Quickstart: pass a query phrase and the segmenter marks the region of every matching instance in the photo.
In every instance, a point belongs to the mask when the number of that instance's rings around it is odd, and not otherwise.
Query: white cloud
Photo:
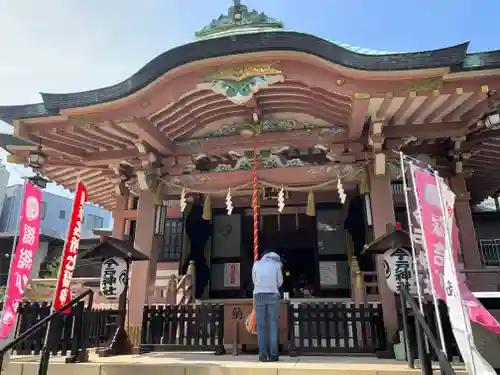
[[[41,101],[38,91],[54,92],[79,90],[101,84],[108,79],[114,79],[112,68],[98,69],[92,63],[104,49],[106,42],[105,34],[95,25],[85,27],[85,18],[78,6],[79,2],[70,2],[62,0],[50,0],[50,7],[46,2],[28,1],[12,2],[3,6],[0,15],[0,37],[2,48],[0,55],[0,104],[23,104]],[[23,176],[32,175],[32,171],[20,165],[8,165],[8,169],[11,174],[9,184],[23,183]],[[72,195],[69,191],[51,184],[47,190],[64,196]],[[11,126],[0,122],[0,132],[12,132]],[[0,155],[5,161],[7,153],[2,151]]]
[[[41,2],[33,0],[3,1],[0,16],[0,105],[28,104],[42,101],[39,92],[75,92],[114,84],[128,77],[154,56],[135,52],[136,48],[143,49],[160,50],[159,43],[146,43],[145,47],[133,40],[131,47],[128,43],[129,38],[134,39],[134,25],[132,21],[136,15],[143,14],[142,22],[147,20],[147,13],[139,2],[133,4],[120,1],[110,1],[90,0],[82,1],[50,0]],[[23,176],[32,175],[32,171],[20,165],[7,165],[8,169],[11,174],[9,184],[23,183]],[[47,188],[51,192],[68,196],[70,192],[52,184]],[[11,126],[0,121],[0,132],[12,132]],[[5,161],[7,153],[1,150],[0,157]],[[150,2],[159,6],[161,1]]]

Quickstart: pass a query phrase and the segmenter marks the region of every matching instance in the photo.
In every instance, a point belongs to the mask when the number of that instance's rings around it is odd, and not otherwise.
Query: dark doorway
[[[314,290],[318,287],[317,276],[316,226],[314,217],[310,217],[302,213],[289,213],[279,215],[273,214],[260,216],[259,235],[259,252],[261,253],[267,249],[274,251],[280,255],[283,262],[284,280],[283,291],[289,293],[291,297],[299,298],[309,294],[314,294]],[[245,216],[244,221],[243,249],[251,257],[253,253],[253,216]]]

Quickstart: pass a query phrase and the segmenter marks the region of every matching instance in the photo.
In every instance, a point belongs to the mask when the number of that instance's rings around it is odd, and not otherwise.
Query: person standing
[[[281,260],[279,255],[272,251],[266,250],[261,259],[254,264],[252,271],[252,278],[254,286],[253,292],[255,301],[256,322],[257,330],[259,353],[259,361],[263,362],[279,360],[278,345],[278,323],[280,308],[280,294],[279,289],[283,282],[283,278]],[[269,331],[269,345],[267,338]]]

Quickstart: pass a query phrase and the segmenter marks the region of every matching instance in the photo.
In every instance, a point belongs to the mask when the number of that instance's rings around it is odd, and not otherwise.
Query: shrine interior
[[[316,216],[308,216],[306,205],[287,206],[281,214],[270,208],[262,208],[259,217],[259,254],[267,250],[271,250],[279,254],[282,259],[284,279],[283,292],[287,292],[290,298],[311,298],[316,297],[339,298],[348,298],[350,294],[348,267],[348,254],[344,224],[346,214],[338,204],[329,203],[327,204],[317,204]],[[253,235],[253,210],[248,208],[236,208],[230,217],[222,210],[214,210],[213,233],[211,247],[210,267],[211,271],[210,298],[246,298],[251,296],[253,287],[251,271],[253,263],[254,240]],[[223,274],[222,265],[230,262],[240,263],[240,284],[231,286],[221,280]]]

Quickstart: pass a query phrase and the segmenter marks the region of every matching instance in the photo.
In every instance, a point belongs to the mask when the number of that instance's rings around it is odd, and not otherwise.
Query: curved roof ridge
[[[370,55],[386,55],[399,54],[402,52],[396,52],[384,51],[373,49],[357,46],[351,45],[346,43],[338,42],[340,41],[329,40],[330,42],[335,44],[346,49],[359,54]]]
[[[459,48],[463,48],[467,51],[470,41],[464,42],[443,48],[426,50],[422,51],[398,52],[384,51],[362,47],[352,45],[324,38],[321,38],[326,40],[350,51],[362,55],[393,55],[391,56],[398,55],[421,54],[429,53],[433,53],[437,51],[442,51]]]
[[[290,31],[269,31],[234,35],[201,40],[173,48],[157,56],[131,76],[117,84],[97,89],[70,93],[41,93],[43,103],[19,106],[0,106],[0,119],[7,122],[17,119],[55,115],[62,109],[89,106],[123,98],[142,89],[170,70],[194,61],[247,53],[279,51],[298,52],[312,55],[336,64],[363,71],[395,71],[450,67],[460,70],[467,56],[468,42],[442,49],[410,53],[397,53],[383,54],[381,50],[377,55],[373,51],[335,42],[309,34]],[[483,66],[479,64],[479,69],[500,68],[500,56],[494,56]],[[485,56],[491,56],[487,53],[479,59],[485,62]]]

